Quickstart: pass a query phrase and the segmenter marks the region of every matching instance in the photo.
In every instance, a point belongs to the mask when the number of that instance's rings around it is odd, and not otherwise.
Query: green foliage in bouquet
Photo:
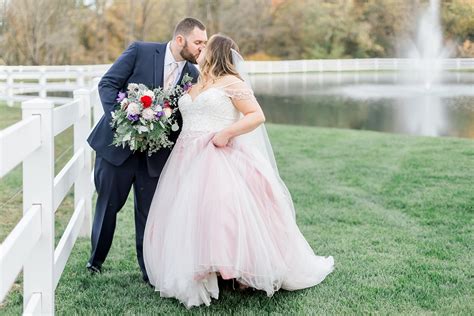
[[[176,113],[178,110],[178,101],[180,97],[190,89],[192,77],[185,73],[180,85],[167,89],[158,88],[151,90],[146,85],[133,83],[129,84],[126,92],[119,92],[117,99],[117,109],[112,113],[112,118],[111,125],[114,130],[114,138],[112,144],[118,147],[128,148],[133,151],[146,152],[149,156],[162,148],[171,148],[174,144],[169,138],[170,133],[178,131],[180,127],[179,126],[176,119]]]

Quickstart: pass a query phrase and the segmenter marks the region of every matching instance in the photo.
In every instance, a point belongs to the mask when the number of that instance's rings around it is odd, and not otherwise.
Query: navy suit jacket
[[[120,166],[133,152],[127,148],[117,147],[112,144],[114,131],[110,125],[111,119],[111,112],[115,110],[117,95],[119,91],[126,91],[127,87],[129,83],[141,83],[152,89],[163,86],[163,77],[164,61],[167,43],[138,42],[134,42],[124,51],[102,78],[99,83],[99,93],[102,105],[104,110],[104,114],[89,136],[87,141],[99,156],[116,166]],[[163,148],[149,157],[147,156],[148,171],[150,176],[154,177],[158,177],[167,159],[171,152],[170,148]],[[188,73],[193,79],[194,84],[197,80],[199,73],[196,67],[190,63],[186,62],[178,82],[180,83],[185,73]],[[171,141],[175,142],[179,135],[180,130],[176,132],[172,132],[170,136]],[[182,128],[182,120],[181,115],[178,110],[177,117],[178,123]]]

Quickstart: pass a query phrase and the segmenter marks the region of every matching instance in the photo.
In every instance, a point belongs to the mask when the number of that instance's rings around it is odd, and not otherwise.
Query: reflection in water
[[[262,105],[268,122],[297,125],[329,127],[370,130],[392,132],[396,130],[394,118],[396,114],[393,100],[374,100],[366,101],[354,100],[338,96],[317,97],[311,96],[293,96],[287,97],[263,95],[256,95]]]
[[[416,58],[418,62],[413,69],[408,69],[405,73],[404,82],[410,86],[417,86],[421,83],[425,89],[421,89],[422,96],[412,96],[398,102],[399,113],[402,119],[403,132],[428,136],[438,136],[446,134],[446,129],[447,119],[442,102],[441,98],[434,93],[441,93],[445,85],[438,85],[444,75],[441,65],[442,58],[448,57],[449,48],[443,48],[443,43],[440,12],[440,0],[430,0],[430,4],[421,17],[418,22],[417,37],[415,44],[411,49],[409,55],[410,58]],[[460,87],[455,87],[455,91],[462,94]]]
[[[444,112],[444,107],[440,98],[429,94],[420,97],[397,99],[397,132],[428,136],[438,136],[447,135],[447,118]]]
[[[368,90],[367,93],[375,93],[370,91],[369,87],[375,87],[375,92],[378,94],[384,93],[384,90],[396,90],[392,92],[397,94],[397,90],[404,89],[408,91],[425,91],[423,86],[412,84],[404,84],[404,78],[400,73],[396,72],[327,72],[323,73],[289,74],[255,75],[251,75],[251,80],[253,88],[259,93],[278,95],[286,95],[319,94],[328,92],[328,90],[346,88],[354,92],[363,88]],[[474,94],[474,72],[446,72],[443,76],[442,85],[438,85],[436,89],[432,88],[431,91],[442,89],[448,94],[453,92],[453,89],[460,89],[465,93]],[[341,93],[336,90],[335,94]],[[380,86],[385,87],[380,90]]]
[[[392,73],[382,73],[375,77],[373,73],[347,74],[325,74],[254,76],[252,82],[257,96],[263,107],[269,122],[302,125],[370,130],[431,136],[450,136],[474,138],[474,73],[448,73],[442,83],[425,90],[423,86],[407,85],[400,84],[397,77]]]

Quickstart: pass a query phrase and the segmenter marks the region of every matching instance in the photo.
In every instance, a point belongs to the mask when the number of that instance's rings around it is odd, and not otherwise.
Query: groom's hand
[[[219,132],[215,134],[212,140],[213,144],[217,147],[226,147],[229,142],[229,137],[224,134],[226,133],[220,132]]]

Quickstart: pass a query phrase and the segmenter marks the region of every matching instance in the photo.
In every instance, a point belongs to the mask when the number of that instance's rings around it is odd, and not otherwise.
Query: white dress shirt
[[[178,73],[175,80],[174,84],[175,86],[177,82],[181,76],[182,71],[186,63],[186,61],[185,60],[177,62],[174,57],[171,51],[170,42],[167,43],[164,61],[163,74],[163,85],[167,80],[167,76],[170,72],[171,67],[172,63],[176,62],[178,65]]]

